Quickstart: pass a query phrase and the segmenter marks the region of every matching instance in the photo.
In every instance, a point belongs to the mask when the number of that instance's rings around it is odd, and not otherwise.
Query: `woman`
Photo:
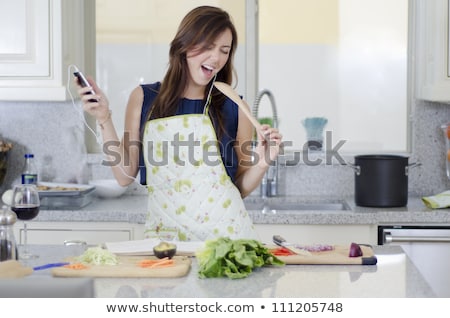
[[[89,95],[89,87],[79,89],[85,111],[95,117],[101,129],[105,153],[110,154],[114,176],[121,185],[130,185],[140,171],[141,183],[147,185],[149,194],[146,237],[158,237],[163,239],[192,240],[204,240],[222,236],[233,238],[257,238],[250,218],[241,199],[251,193],[259,184],[270,163],[278,155],[281,137],[277,129],[264,125],[262,129],[265,139],[261,136],[252,161],[251,144],[253,129],[250,122],[237,105],[216,89],[213,85],[214,80],[230,84],[233,79],[233,59],[237,44],[237,33],[229,15],[218,7],[202,6],[194,9],[185,16],[170,47],[168,70],[162,82],[139,86],[132,91],[127,105],[124,136],[120,142],[112,122],[107,99],[93,80],[88,79],[96,95]]]

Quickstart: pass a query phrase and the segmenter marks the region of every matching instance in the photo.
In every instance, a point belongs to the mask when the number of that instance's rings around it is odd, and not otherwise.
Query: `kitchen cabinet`
[[[70,96],[66,88],[68,83],[73,83],[70,73],[69,66],[73,64],[93,75],[95,59],[95,1],[83,0],[74,1],[64,0],[41,0],[37,1],[21,0],[0,0],[0,30],[2,30],[0,38],[0,100],[27,101],[60,101],[67,100]]]
[[[107,242],[134,240],[139,240],[144,239],[144,225],[121,222],[34,222],[32,221],[27,223],[28,229],[28,244],[43,244],[58,245],[62,244],[66,241],[81,241],[85,242],[89,245],[95,245]],[[329,244],[337,244],[346,245],[352,242],[377,245],[377,225],[299,225],[277,224],[255,224],[256,229],[261,241],[265,243],[271,243],[273,235],[278,234],[284,237],[286,240],[302,244],[314,244],[318,243]],[[15,224],[15,235],[18,243],[23,244],[24,240],[23,222],[20,221]]]
[[[449,43],[449,12],[450,8],[449,4],[450,0],[414,0],[412,4],[415,19],[409,24],[415,28],[414,58],[416,67],[415,75],[416,81],[415,95],[417,99],[427,100],[437,102],[450,103],[450,67],[449,60],[450,56]]]
[[[271,244],[273,235],[277,234],[280,235],[289,242],[303,244],[327,244],[346,245],[353,242],[363,244],[368,244],[377,245],[377,227],[374,225],[306,225],[284,224],[254,224],[262,242]]]
[[[133,240],[143,238],[143,225],[119,222],[34,222],[32,221],[27,223],[28,244],[36,244],[57,245],[64,244],[65,241],[80,241],[85,242],[89,245],[96,245],[108,242]],[[15,226],[15,237],[19,244],[23,244],[24,238],[23,222],[18,221]]]

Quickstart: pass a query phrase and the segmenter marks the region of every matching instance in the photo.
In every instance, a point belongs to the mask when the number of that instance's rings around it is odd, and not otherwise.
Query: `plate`
[[[82,184],[66,183],[39,182],[38,186],[38,190],[40,197],[49,197],[72,196],[80,196],[85,195],[95,190],[95,186],[91,185]]]

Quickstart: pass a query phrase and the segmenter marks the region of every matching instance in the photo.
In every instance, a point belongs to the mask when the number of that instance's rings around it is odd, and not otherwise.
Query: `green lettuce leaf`
[[[198,273],[200,278],[225,277],[233,279],[245,278],[256,268],[270,265],[283,266],[285,263],[270,253],[268,249],[260,241],[249,239],[241,239],[233,240],[227,237],[221,237],[216,239],[206,241],[204,247],[196,253],[197,260],[199,265],[199,269]]]

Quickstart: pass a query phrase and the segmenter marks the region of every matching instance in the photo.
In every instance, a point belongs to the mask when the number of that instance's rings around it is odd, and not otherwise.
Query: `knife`
[[[284,238],[279,235],[274,235],[273,238],[273,242],[277,245],[285,248],[298,255],[307,256],[313,255],[308,251],[303,249],[300,249],[296,247],[292,244],[287,242]]]

